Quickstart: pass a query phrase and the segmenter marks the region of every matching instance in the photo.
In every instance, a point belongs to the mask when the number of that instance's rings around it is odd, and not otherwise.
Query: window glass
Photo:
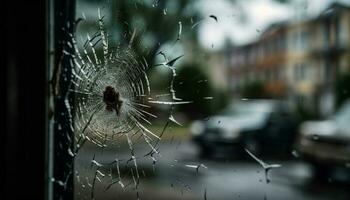
[[[75,178],[71,190],[75,199],[295,199],[349,199],[348,185],[350,181],[350,142],[348,137],[349,127],[343,128],[349,120],[349,84],[350,63],[342,61],[344,70],[337,70],[340,59],[350,56],[348,41],[344,34],[338,33],[350,14],[350,5],[347,1],[279,0],[217,0],[180,1],[164,0],[124,0],[116,1],[76,0],[75,21],[65,23],[61,30],[67,30],[67,37],[61,41],[67,48],[62,49],[63,56],[71,71],[66,72],[64,67],[58,71],[66,75],[61,80],[67,88],[67,95],[59,96],[67,110],[55,110],[56,117],[67,123],[55,123],[56,130],[67,129],[74,133],[73,139],[68,136],[67,143],[56,144],[56,151],[71,156],[75,166],[66,176]],[[52,176],[52,182],[66,190],[68,179]],[[338,42],[333,45],[320,46],[315,44],[328,43],[334,40]],[[68,160],[55,163],[59,166],[67,164]],[[322,74],[325,78],[313,78],[317,74]]]

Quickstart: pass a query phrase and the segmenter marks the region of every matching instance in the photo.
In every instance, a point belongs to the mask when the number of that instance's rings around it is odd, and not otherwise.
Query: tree
[[[335,85],[336,107],[339,108],[345,100],[349,99],[350,97],[350,72],[348,72],[342,75],[339,75]]]
[[[145,57],[148,63],[153,63],[155,57],[160,50],[160,45],[169,42],[175,42],[177,39],[177,35],[179,31],[179,22],[182,22],[183,25],[191,23],[191,19],[196,20],[199,14],[195,11],[191,12],[191,14],[185,14],[183,10],[193,2],[184,0],[173,1],[169,0],[155,1],[152,6],[149,3],[136,1],[120,0],[122,1],[115,1],[111,7],[112,13],[115,17],[112,21],[112,27],[119,30],[117,31],[126,38],[120,41],[127,46],[133,37],[133,42],[132,47],[136,54],[140,56]],[[146,36],[153,38],[145,52],[144,40],[148,40]],[[191,41],[196,41],[196,33],[193,32],[188,35],[191,39]],[[140,20],[144,23],[140,23],[136,28],[137,20]],[[166,11],[172,7],[171,12]]]
[[[179,106],[178,110],[185,113],[189,117],[193,119],[196,118],[205,117],[213,114],[217,112],[227,104],[228,100],[228,96],[227,92],[214,88],[211,84],[208,76],[201,68],[194,64],[189,64],[182,67],[178,70],[178,76],[176,77],[175,88],[177,93],[177,97],[186,100],[190,100],[194,103]]]
[[[255,99],[264,98],[268,98],[268,96],[265,91],[264,86],[261,82],[256,81],[246,84],[242,89],[242,97],[244,98]]]

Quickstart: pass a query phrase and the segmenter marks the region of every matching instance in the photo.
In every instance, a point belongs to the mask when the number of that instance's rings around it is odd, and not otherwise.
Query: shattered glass
[[[108,190],[117,185],[123,189],[132,185],[138,199],[140,199],[138,189],[141,177],[147,175],[138,165],[138,160],[149,158],[152,162],[154,172],[157,159],[161,156],[158,145],[170,122],[171,123],[182,126],[173,115],[175,105],[190,104],[194,101],[177,98],[174,86],[176,74],[176,62],[185,55],[180,55],[170,60],[163,52],[157,53],[164,58],[164,62],[154,65],[149,65],[145,58],[137,58],[131,47],[113,46],[109,33],[104,24],[104,17],[98,9],[98,31],[92,35],[88,34],[81,44],[77,40],[78,35],[73,34],[68,44],[74,48],[74,54],[65,53],[72,57],[72,64],[73,68],[70,92],[74,94],[75,99],[74,127],[76,138],[74,142],[74,149],[68,149],[70,155],[79,159],[79,153],[87,143],[94,145],[100,149],[101,153],[94,152],[90,162],[90,168],[84,168],[83,172],[75,170],[77,190],[90,190],[90,197],[80,197],[78,192],[77,198],[88,198],[95,199],[96,184],[103,182],[107,183],[104,189]],[[154,67],[168,68],[172,76],[168,88],[168,94],[153,94],[147,72]],[[157,116],[152,113],[152,105],[169,105],[169,115],[163,129],[158,132],[152,131],[148,127]],[[108,151],[112,148],[116,155],[114,160],[108,161],[100,161],[98,154],[103,156],[103,151]],[[130,156],[122,158],[118,156],[118,147],[128,145]],[[136,153],[135,144],[143,141],[148,146],[148,150]],[[179,28],[176,41],[181,40],[182,24],[178,21]],[[77,24],[84,23],[84,13]],[[76,161],[78,170],[81,163]],[[133,43],[134,33],[129,43]],[[152,5],[157,7],[157,1]],[[89,172],[93,170],[92,174],[84,174]],[[124,175],[130,177],[125,180]]]

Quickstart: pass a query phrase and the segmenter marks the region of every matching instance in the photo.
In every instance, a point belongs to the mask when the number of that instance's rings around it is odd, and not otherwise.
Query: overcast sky
[[[238,45],[248,43],[256,39],[267,26],[271,23],[286,20],[296,20],[296,13],[302,13],[308,17],[312,17],[317,15],[331,3],[336,1],[334,0],[291,0],[292,3],[284,4],[276,2],[272,0],[253,0],[237,1],[237,3],[231,3],[234,1],[226,0],[200,0],[197,5],[201,12],[204,19],[194,28],[198,29],[200,41],[202,45],[208,48],[212,48],[217,49],[223,46],[226,38],[229,38],[233,43]],[[350,0],[337,0],[340,2],[350,5]],[[218,22],[208,16],[213,15],[218,17]]]

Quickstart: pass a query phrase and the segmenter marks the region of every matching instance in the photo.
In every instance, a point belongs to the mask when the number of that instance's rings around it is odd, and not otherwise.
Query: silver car
[[[326,177],[333,170],[330,170],[336,166],[344,167],[350,169],[350,101],[349,99],[333,117],[323,121],[311,121],[303,123],[300,128],[300,135],[297,141],[297,148],[305,160],[309,162],[313,165],[315,176]]]

